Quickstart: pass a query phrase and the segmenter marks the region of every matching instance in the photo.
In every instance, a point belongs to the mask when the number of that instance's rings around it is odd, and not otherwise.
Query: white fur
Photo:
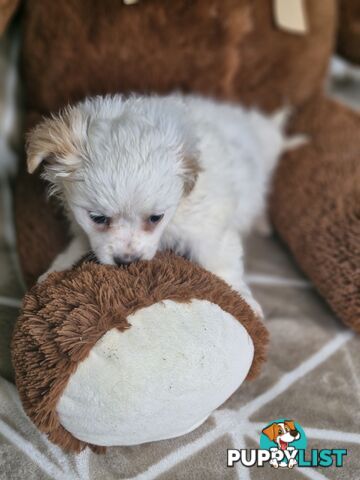
[[[29,168],[33,170],[43,159],[48,159],[44,175],[51,183],[54,192],[60,195],[71,220],[75,236],[74,242],[50,270],[68,268],[91,247],[102,263],[114,264],[114,257],[151,259],[158,250],[171,249],[190,258],[221,277],[242,294],[258,314],[261,310],[243,279],[243,255],[242,238],[251,228],[257,218],[263,216],[270,180],[282,151],[295,145],[283,136],[287,115],[285,110],[272,116],[266,116],[260,112],[195,96],[133,96],[126,98],[115,96],[91,98],[66,110],[62,116],[69,131],[65,136],[72,152],[67,155],[51,152],[51,142],[46,143],[46,128],[35,130],[29,140]],[[88,211],[112,218],[110,228],[102,229],[91,220]],[[150,232],[144,230],[144,222],[152,214],[164,214],[164,219]],[[197,176],[184,160],[190,158],[202,168]],[[184,184],[194,182],[194,187],[187,195],[184,191]],[[36,147],[36,135],[42,135],[42,142]],[[50,126],[48,134],[51,140]]]

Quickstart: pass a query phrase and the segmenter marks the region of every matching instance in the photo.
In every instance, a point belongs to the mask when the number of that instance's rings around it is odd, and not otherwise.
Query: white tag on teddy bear
[[[276,26],[280,29],[288,31],[292,33],[301,34],[306,34],[308,31],[308,23],[306,13],[305,0],[274,0],[274,17]]]

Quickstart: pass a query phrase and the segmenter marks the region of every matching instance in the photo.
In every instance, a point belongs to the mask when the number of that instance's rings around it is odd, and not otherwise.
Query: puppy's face
[[[184,112],[171,105],[147,105],[152,99],[139,99],[134,103],[114,97],[110,99],[96,98],[65,111],[62,115],[43,122],[30,134],[28,144],[28,167],[30,172],[34,171],[41,162],[45,163],[43,176],[51,183],[51,191],[61,197],[70,216],[88,236],[92,248],[101,263],[113,264],[128,263],[140,259],[151,259],[158,249],[162,233],[172,218],[180,202],[193,188],[199,171],[193,140],[188,138],[189,133],[178,118]]]
[[[272,424],[266,428],[262,431],[269,439],[277,443],[279,447],[283,450],[287,448],[288,444],[300,438],[300,434],[296,428],[295,423],[291,420],[285,420],[287,421]]]
[[[98,169],[93,165],[86,173],[86,180],[80,185],[75,183],[71,184],[66,192],[67,203],[76,221],[88,236],[92,249],[101,263],[114,264],[124,264],[141,259],[151,259],[158,249],[162,233],[174,214],[183,194],[183,183],[177,175],[170,171],[158,170],[150,160],[148,167],[143,166],[137,171],[131,169],[120,172],[102,167]]]

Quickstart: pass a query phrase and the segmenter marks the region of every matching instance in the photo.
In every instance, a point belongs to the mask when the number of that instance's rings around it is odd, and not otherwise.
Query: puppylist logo
[[[227,467],[233,467],[238,462],[247,467],[251,467],[255,466],[262,467],[268,462],[273,468],[282,468],[291,469],[296,466],[303,467],[328,467],[332,466],[343,467],[344,456],[348,455],[346,449],[323,449],[321,450],[313,449],[306,453],[307,441],[306,436],[302,427],[296,421],[285,419],[278,419],[268,424],[262,431],[260,438],[260,449],[227,449]]]

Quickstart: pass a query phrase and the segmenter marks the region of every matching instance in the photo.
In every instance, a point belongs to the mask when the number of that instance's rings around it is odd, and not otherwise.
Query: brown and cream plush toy
[[[172,254],[162,254],[151,261],[138,262],[127,267],[109,267],[86,261],[69,272],[54,272],[44,282],[33,287],[25,297],[13,339],[13,359],[17,384],[25,411],[38,427],[53,441],[67,450],[79,451],[87,445],[97,451],[106,446],[131,445],[178,436],[196,428],[239,387],[246,377],[254,378],[265,358],[267,331],[246,303],[220,279],[187,260]]]
[[[269,207],[274,227],[298,263],[340,318],[353,329],[360,332],[360,136],[360,115],[324,96],[323,86],[336,35],[338,8],[337,1],[273,0],[172,0],[142,0],[130,6],[116,0],[25,0],[1,2],[8,20],[19,2],[23,27],[21,67],[26,97],[26,130],[36,124],[42,117],[88,95],[133,91],[166,93],[178,88],[254,106],[270,111],[284,104],[293,105],[296,113],[290,130],[308,134],[311,141],[301,150],[287,153],[277,172]],[[39,427],[64,447],[79,449],[87,443],[94,445],[129,444],[177,435],[195,427],[240,384],[250,367],[253,373],[263,357],[265,333],[243,303],[223,283],[185,260],[168,257],[120,270],[86,263],[70,272],[51,275],[45,283],[32,289],[25,299],[23,313],[17,325],[13,344],[17,383],[27,412]],[[27,175],[23,162],[16,182],[15,205],[18,247],[25,279],[30,286],[43,273],[68,240],[68,230],[58,206],[47,202],[44,183],[37,177]],[[210,368],[213,339],[223,334],[223,352],[216,348]],[[222,381],[219,395],[208,385]],[[157,355],[153,356],[150,342],[156,340]],[[113,368],[119,377],[110,377]],[[144,414],[144,422],[135,423]],[[128,288],[120,289],[124,280]]]

